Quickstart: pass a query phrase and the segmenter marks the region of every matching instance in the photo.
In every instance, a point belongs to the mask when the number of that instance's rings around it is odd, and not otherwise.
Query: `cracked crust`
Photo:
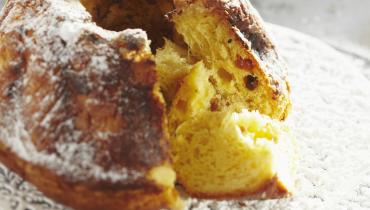
[[[279,55],[272,39],[264,28],[263,22],[260,16],[250,3],[249,1],[239,0],[174,0],[176,8],[176,12],[171,13],[171,17],[177,13],[181,14],[182,10],[186,8],[190,5],[197,2],[201,2],[205,7],[219,18],[221,24],[230,29],[230,37],[235,39],[239,45],[245,48],[251,56],[251,64],[253,64],[263,77],[264,82],[269,93],[269,99],[273,105],[279,109],[278,113],[274,116],[271,117],[282,120],[286,119],[291,108],[290,91],[290,85],[287,76],[287,67],[284,60]],[[242,67],[248,64],[242,61],[238,66]]]
[[[145,32],[131,29],[120,32],[105,31],[94,24],[90,16],[78,2],[59,0],[9,0],[0,18],[0,48],[2,52],[0,59],[0,161],[35,185],[48,196],[78,209],[153,209],[173,207],[177,201],[177,194],[172,186],[160,183],[150,174],[157,168],[165,168],[171,171],[168,153],[165,107],[162,97],[158,90],[155,66]]]
[[[123,206],[126,209],[143,209],[154,210],[171,206],[169,203],[178,196],[174,189],[164,189],[154,183],[148,182],[137,183],[131,186],[122,187],[112,184],[94,184],[93,179],[90,184],[86,183],[71,183],[66,179],[60,176],[53,171],[49,170],[42,166],[32,164],[20,158],[4,145],[0,143],[0,161],[6,164],[7,167],[35,186],[47,196],[56,200],[75,209],[94,210],[108,209],[115,210],[121,210]]]

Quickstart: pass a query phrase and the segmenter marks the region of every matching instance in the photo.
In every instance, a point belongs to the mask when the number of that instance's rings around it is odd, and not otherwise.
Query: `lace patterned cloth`
[[[277,26],[269,25],[276,39],[282,54],[290,66],[290,78],[292,86],[292,97],[294,104],[293,110],[288,122],[294,131],[297,138],[301,159],[298,166],[297,191],[293,198],[268,201],[208,201],[193,199],[187,199],[188,209],[224,209],[264,209],[268,210],[283,209],[370,209],[370,131],[370,62],[354,56],[342,54],[320,41],[294,31]],[[4,167],[0,165],[0,210],[64,210],[69,209],[57,204],[45,197],[32,186]]]

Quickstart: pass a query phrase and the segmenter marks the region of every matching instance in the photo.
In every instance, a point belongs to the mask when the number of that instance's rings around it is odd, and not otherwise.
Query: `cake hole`
[[[173,1],[163,0],[104,0],[80,0],[90,14],[97,25],[105,29],[115,31],[121,31],[130,28],[140,28],[147,32],[149,39],[152,41],[151,46],[153,53],[158,47],[162,47],[164,43],[164,37],[171,38],[174,32],[174,28],[171,22],[166,19],[165,15],[174,9]]]

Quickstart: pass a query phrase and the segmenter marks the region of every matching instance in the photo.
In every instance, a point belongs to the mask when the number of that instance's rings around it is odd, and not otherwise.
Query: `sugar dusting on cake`
[[[149,51],[149,42],[146,33],[139,29],[130,29],[120,32],[109,31],[95,25],[91,20],[91,16],[79,2],[74,0],[15,0],[13,7],[7,15],[0,26],[0,31],[5,34],[10,33],[21,34],[22,45],[18,44],[16,51],[26,54],[30,52],[25,70],[32,78],[27,77],[18,79],[19,87],[32,88],[32,79],[40,79],[49,90],[40,89],[33,93],[16,96],[13,100],[12,106],[2,110],[2,118],[0,122],[0,137],[9,147],[13,151],[22,158],[35,164],[43,165],[60,175],[68,178],[73,181],[82,181],[90,179],[113,182],[128,183],[145,177],[144,171],[129,170],[124,167],[116,167],[108,169],[96,162],[97,144],[110,138],[122,135],[121,133],[99,130],[86,134],[76,129],[76,123],[72,117],[58,115],[73,104],[66,103],[67,96],[63,91],[63,79],[67,78],[76,84],[82,93],[91,89],[99,90],[102,94],[88,99],[86,103],[92,107],[99,107],[102,101],[117,100],[129,100],[119,92],[113,98],[104,92],[107,86],[114,85],[118,82],[109,69],[119,67],[121,60],[120,54],[114,48],[110,47],[110,42],[117,39],[132,40],[143,46],[143,51]],[[54,152],[39,151],[31,140],[28,131],[36,129],[41,130],[39,134],[41,139],[49,137],[57,140],[53,148]],[[24,119],[24,111],[22,106],[36,106],[40,112],[30,113],[31,119]],[[11,65],[15,66],[23,64],[25,61],[21,59],[12,61]],[[135,90],[126,88],[124,91],[136,94]],[[97,143],[93,141],[84,140],[84,138],[95,138]],[[151,155],[157,152],[148,150],[146,154]],[[98,154],[103,158],[112,158],[104,154]],[[108,82],[100,78],[113,78]],[[161,156],[157,157],[152,161],[160,161]],[[151,126],[148,124],[142,123],[146,128]],[[76,69],[85,69],[77,73]],[[36,124],[31,121],[40,122],[40,125]],[[90,42],[96,43],[93,47]],[[61,74],[60,68],[64,68]],[[59,122],[55,128],[55,122]]]
[[[221,209],[225,210],[238,209],[294,210],[301,209],[370,209],[370,167],[368,159],[370,151],[370,135],[368,131],[370,124],[369,114],[370,82],[364,75],[368,73],[369,66],[365,66],[361,60],[341,54],[331,48],[324,43],[293,31],[274,26],[269,26],[273,33],[281,50],[282,54],[289,64],[289,76],[292,86],[292,95],[294,106],[291,115],[288,120],[295,132],[300,150],[301,158],[298,171],[297,189],[293,198],[268,201],[208,201],[193,199],[188,200],[188,209]],[[9,121],[13,126],[15,130],[8,130],[10,138],[8,143],[18,153],[28,157],[33,144],[26,144],[17,140],[28,137],[24,132],[24,124],[20,121]],[[39,200],[48,200],[37,193],[24,190],[31,188],[27,185],[22,185],[23,189],[11,189],[19,191],[15,199],[35,197]],[[83,154],[77,154],[82,159],[88,162],[91,152],[90,145],[82,144]],[[71,159],[77,145],[72,143],[70,149],[62,144],[57,147],[60,151],[67,150],[69,155],[65,159]],[[100,132],[95,134],[104,139],[114,134]],[[47,209],[62,209],[49,201]],[[0,179],[0,185],[7,182],[6,178]],[[25,98],[24,102],[31,101],[31,98]],[[103,175],[97,169],[98,177]],[[115,177],[104,172],[105,176]],[[33,207],[39,204],[26,204]],[[13,65],[17,65],[17,61],[13,61]],[[58,80],[58,76],[50,79]],[[88,103],[95,103],[94,99]],[[1,166],[0,170],[4,170]]]

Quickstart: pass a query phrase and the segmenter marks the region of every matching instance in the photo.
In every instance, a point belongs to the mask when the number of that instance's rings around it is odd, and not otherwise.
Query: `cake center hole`
[[[174,31],[172,23],[165,18],[166,13],[173,10],[174,8],[172,1],[164,0],[80,0],[87,10],[92,16],[94,21],[101,27],[108,30],[117,31],[121,31],[129,28],[133,29],[138,28],[143,29],[147,33],[150,40],[152,41],[151,46],[153,53],[158,47],[162,47],[164,43],[164,37],[171,38]]]

